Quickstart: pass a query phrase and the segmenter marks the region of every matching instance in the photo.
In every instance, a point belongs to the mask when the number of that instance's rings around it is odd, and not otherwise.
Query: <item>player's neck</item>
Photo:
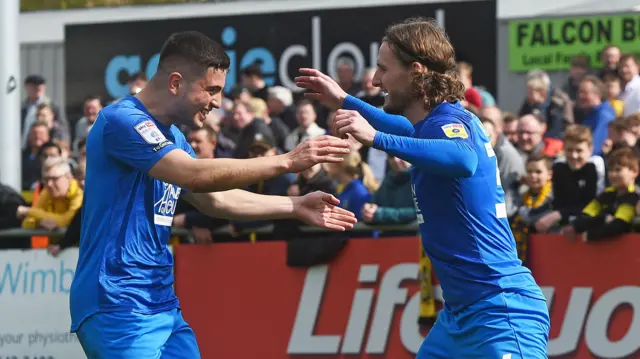
[[[149,113],[153,116],[156,121],[161,123],[167,126],[171,126],[173,122],[169,113],[167,112],[168,108],[165,101],[159,96],[155,96],[155,94],[147,87],[134,96],[138,98],[138,99],[145,107]]]
[[[414,125],[419,122],[425,119],[429,113],[429,111],[425,109],[422,101],[414,101],[404,110],[404,116]]]

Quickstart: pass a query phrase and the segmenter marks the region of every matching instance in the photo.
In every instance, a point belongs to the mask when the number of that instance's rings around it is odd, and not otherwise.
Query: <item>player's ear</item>
[[[177,96],[178,95],[180,91],[181,85],[183,85],[183,77],[180,73],[176,72],[171,72],[168,78],[168,88],[170,93]]]
[[[411,66],[412,66],[412,70],[415,72],[421,73],[426,71],[428,69],[423,64],[414,61]]]

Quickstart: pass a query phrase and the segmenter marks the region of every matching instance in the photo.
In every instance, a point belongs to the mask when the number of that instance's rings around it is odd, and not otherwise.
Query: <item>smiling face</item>
[[[224,88],[226,76],[226,71],[209,67],[203,76],[195,76],[191,79],[188,77],[176,72],[169,75],[169,84],[170,92],[176,96],[173,106],[175,122],[182,125],[186,125],[193,128],[200,128],[211,110],[220,108],[222,101],[222,89]]]
[[[412,91],[412,85],[411,68],[404,65],[389,46],[387,42],[383,42],[380,48],[377,63],[377,68],[372,81],[373,86],[381,88],[385,97],[383,108],[387,113],[402,114],[413,100]]]
[[[163,92],[161,97],[149,95],[153,100],[160,103],[158,111],[173,124],[199,128],[205,120],[209,111],[222,105],[222,90],[225,84],[226,72],[230,65],[230,59],[222,46],[202,33],[194,31],[185,31],[172,34],[166,41],[161,50],[158,65],[158,70],[145,89],[138,94],[143,96],[147,88]]]

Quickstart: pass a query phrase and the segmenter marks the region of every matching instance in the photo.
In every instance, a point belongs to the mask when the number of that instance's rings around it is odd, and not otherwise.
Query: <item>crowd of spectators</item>
[[[463,105],[480,118],[491,140],[500,172],[499,179],[505,194],[506,209],[522,258],[525,262],[529,233],[561,233],[572,240],[580,233],[583,240],[596,241],[630,231],[638,200],[636,184],[640,151],[640,80],[638,62],[634,56],[621,54],[617,46],[607,46],[602,53],[603,70],[595,70],[589,67],[589,57],[573,57],[566,83],[552,84],[548,74],[541,70],[529,71],[525,83],[527,94],[517,114],[500,110],[491,92],[473,81],[473,66],[460,62],[457,71],[466,88]],[[85,98],[82,117],[68,121],[61,106],[48,99],[44,77],[31,75],[24,82],[27,95],[22,108],[22,195],[5,186],[0,187],[0,229],[16,227],[54,229],[79,227],[85,162],[85,139],[105,102],[98,95]],[[202,129],[183,129],[198,158],[251,158],[269,156],[288,151],[307,138],[331,133],[333,112],[284,87],[266,85],[258,63],[241,70],[241,81],[227,94],[220,109],[210,112]],[[246,189],[256,193],[278,195],[300,195],[319,190],[334,194],[341,200],[341,205],[355,213],[361,222],[377,225],[399,225],[413,222],[416,216],[410,185],[410,164],[352,140],[353,151],[339,164],[315,166],[301,173],[285,175],[251,185]],[[190,229],[196,242],[284,239],[299,234],[300,224],[292,221],[250,222],[220,220],[207,217],[185,203],[179,202],[174,219],[174,227]],[[361,79],[355,79],[354,60],[343,58],[338,61],[336,80],[346,92],[378,107],[384,104],[384,95],[372,84],[375,68],[364,71]],[[12,242],[12,246],[48,246],[52,254],[77,242],[77,235],[58,243],[50,243],[37,237],[20,243]],[[143,74],[134,74],[129,81],[130,93],[135,94],[147,84]],[[274,229],[268,234],[251,232],[267,225]],[[376,231],[368,235],[386,235],[387,231]]]

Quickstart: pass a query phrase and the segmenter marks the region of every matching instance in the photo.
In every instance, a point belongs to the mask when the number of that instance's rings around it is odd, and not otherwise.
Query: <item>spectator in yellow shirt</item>
[[[624,105],[622,100],[618,99],[621,92],[621,81],[619,77],[610,75],[606,75],[603,79],[606,89],[606,99],[611,105],[615,112],[617,117],[623,116],[623,109]]]
[[[42,172],[44,188],[37,200],[31,208],[23,206],[18,207],[18,216],[24,219],[22,223],[22,228],[44,228],[50,230],[57,228],[66,228],[72,220],[77,210],[81,207],[83,196],[83,192],[77,181],[73,178],[68,160],[61,157],[53,157],[48,159],[44,162]]]

